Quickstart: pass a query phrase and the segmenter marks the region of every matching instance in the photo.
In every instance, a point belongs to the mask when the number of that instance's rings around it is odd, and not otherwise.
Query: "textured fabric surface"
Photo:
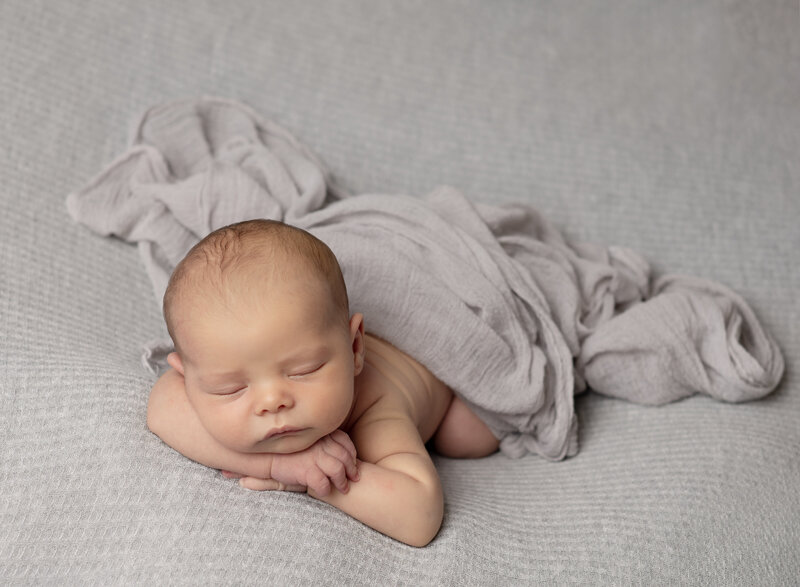
[[[163,299],[167,281],[178,261],[206,234],[229,224],[260,217],[283,221],[309,231],[328,245],[339,260],[349,293],[351,311],[364,313],[367,329],[413,356],[464,399],[500,441],[500,451],[515,458],[531,452],[555,461],[576,454],[578,448],[573,393],[587,389],[649,405],[668,403],[700,392],[732,402],[759,399],[776,388],[785,369],[782,354],[744,300],[724,286],[699,278],[666,275],[651,284],[649,264],[631,249],[586,243],[572,244],[530,205],[474,206],[454,187],[442,186],[423,197],[388,194],[351,195],[327,202],[326,169],[288,132],[236,101],[208,97],[174,102],[148,110],[131,147],[83,188],[67,196],[70,216],[104,236],[115,236],[138,245],[158,303]],[[171,340],[148,342],[143,356],[150,373],[165,371]]]
[[[800,344],[800,230],[799,40],[796,2],[494,2],[225,2],[70,2],[0,1],[0,489],[0,583],[482,584],[571,583],[793,584],[800,573],[800,385],[796,375]],[[329,507],[300,495],[251,493],[173,452],[146,430],[144,411],[152,378],[141,370],[139,341],[166,335],[148,277],[134,248],[96,235],[70,221],[63,200],[130,144],[126,128],[151,104],[207,93],[240,99],[310,143],[347,191],[425,194],[437,184],[452,184],[476,202],[529,202],[575,239],[631,246],[661,269],[709,277],[741,293],[784,350],[788,368],[781,387],[761,401],[731,405],[698,396],[661,407],[643,407],[589,393],[575,399],[581,430],[581,452],[562,462],[497,456],[477,461],[436,460],[446,492],[446,516],[440,535],[425,550],[402,546]]]

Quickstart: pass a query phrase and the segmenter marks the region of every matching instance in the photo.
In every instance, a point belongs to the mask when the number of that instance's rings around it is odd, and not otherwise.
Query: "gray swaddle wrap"
[[[567,242],[557,230],[529,206],[494,206],[472,203],[452,187],[441,187],[422,198],[399,195],[348,195],[336,186],[320,161],[288,132],[240,103],[207,97],[154,107],[143,116],[129,149],[84,188],[67,197],[70,216],[101,234],[137,242],[157,299],[161,301],[172,268],[201,237],[224,225],[252,218],[276,218],[309,231],[330,246],[342,266],[352,310],[364,313],[366,328],[416,358],[459,394],[501,440],[501,450],[512,457],[534,452],[554,461],[577,453],[577,425],[572,395],[589,388],[604,394],[646,404],[662,404],[700,392],[728,402],[761,398],[776,387],[785,368],[780,350],[744,300],[725,286],[697,278],[665,275],[651,283],[648,264],[636,253],[626,248]],[[148,343],[144,358],[153,372],[164,367],[170,341]]]

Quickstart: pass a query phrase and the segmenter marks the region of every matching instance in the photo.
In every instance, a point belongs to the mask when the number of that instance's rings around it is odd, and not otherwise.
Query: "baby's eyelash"
[[[321,364],[311,369],[305,370],[301,372],[291,374],[290,377],[300,377],[304,376],[309,375],[318,371],[325,365],[325,363],[321,363]]]
[[[241,391],[245,389],[246,386],[242,386],[229,391],[225,390],[216,392],[216,395],[226,396],[228,395],[232,395]]]

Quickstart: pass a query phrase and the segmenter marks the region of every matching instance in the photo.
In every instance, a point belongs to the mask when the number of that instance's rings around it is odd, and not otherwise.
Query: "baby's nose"
[[[254,390],[255,396],[254,402],[255,412],[260,415],[268,413],[274,413],[286,409],[291,408],[294,404],[292,397],[286,390],[279,386],[273,385],[264,385]]]

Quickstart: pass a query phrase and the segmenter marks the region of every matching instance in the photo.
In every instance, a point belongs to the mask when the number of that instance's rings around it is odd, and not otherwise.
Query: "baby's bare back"
[[[433,439],[433,445],[439,454],[456,458],[479,458],[496,452],[499,443],[485,424],[448,387],[421,364],[389,343],[373,335],[366,334],[365,369],[359,377],[356,384],[360,392],[354,415],[356,420],[366,407],[377,403],[402,404],[416,426],[423,443]],[[387,402],[378,402],[379,399],[388,400],[387,396],[394,396]]]

